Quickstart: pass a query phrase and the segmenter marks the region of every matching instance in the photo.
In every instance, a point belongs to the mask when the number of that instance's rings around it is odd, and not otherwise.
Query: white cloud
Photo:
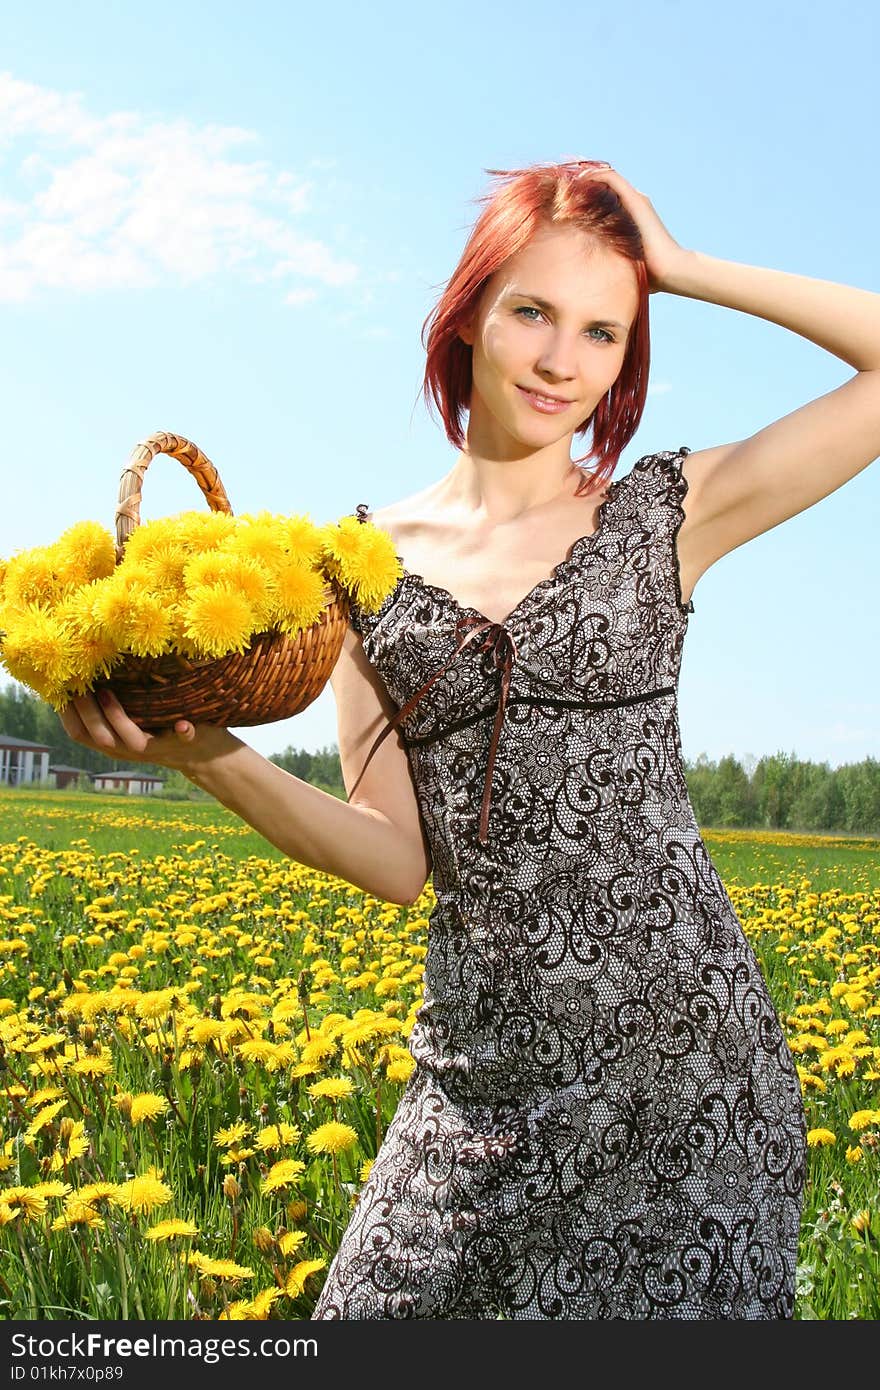
[[[672,384],[667,382],[649,383],[647,394],[650,396],[664,394],[668,393],[672,388]]]
[[[261,160],[246,160],[242,147],[255,145],[257,133],[233,126],[198,125],[183,119],[161,120],[130,110],[95,117],[85,108],[82,93],[57,93],[0,72],[0,162],[5,196],[0,201],[0,299],[24,301],[41,290],[98,291],[190,283],[223,274],[237,274],[255,284],[280,279],[287,303],[305,303],[317,294],[311,287],[288,289],[284,281],[304,279],[334,288],[358,278],[358,267],[294,224],[310,211],[315,183]],[[308,161],[311,171],[327,167],[327,161]]]

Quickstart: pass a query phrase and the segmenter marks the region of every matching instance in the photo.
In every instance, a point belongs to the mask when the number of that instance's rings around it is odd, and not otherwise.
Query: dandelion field
[[[409,909],[382,902],[343,882],[291,862],[219,804],[13,789],[0,794],[0,1319],[307,1319],[413,1063],[405,1043],[420,1003],[431,890]],[[703,835],[760,962],[800,1071],[811,1144],[798,1276],[797,1317],[810,1320],[880,1317],[880,858],[878,841],[707,829]]]

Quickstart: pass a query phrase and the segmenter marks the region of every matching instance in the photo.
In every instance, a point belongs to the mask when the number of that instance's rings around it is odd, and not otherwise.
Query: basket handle
[[[132,452],[127,465],[120,478],[118,501],[115,514],[116,544],[116,564],[123,560],[125,542],[140,523],[140,506],[144,474],[153,458],[159,454],[167,454],[182,463],[195,479],[212,511],[232,514],[232,508],[216,468],[192,440],[165,432],[157,432],[138,444]]]

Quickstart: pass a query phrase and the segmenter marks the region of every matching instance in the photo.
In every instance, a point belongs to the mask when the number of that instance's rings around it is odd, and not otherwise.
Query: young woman
[[[175,765],[293,857],[394,902],[412,903],[434,873],[424,1001],[408,1044],[416,1063],[313,1311],[315,1318],[791,1318],[805,1166],[805,1122],[797,1075],[763,976],[694,820],[683,773],[677,711],[678,670],[695,583],[718,558],[829,495],[880,453],[880,295],[717,259],[678,245],[647,199],[610,166],[587,161],[508,172],[486,204],[432,319],[425,378],[458,455],[446,477],[372,518],[392,534],[405,571],[377,614],[356,607],[333,678],[347,805],[282,771],[224,729],[186,724],[151,738],[114,701],[74,700],[62,719],[72,737],[109,755]],[[642,456],[622,478],[608,480],[642,416],[649,370],[648,295],[662,291],[712,302],[772,320],[826,348],[856,369],[847,383],[741,441],[693,452],[685,446]],[[593,474],[571,457],[573,438],[592,429]]]

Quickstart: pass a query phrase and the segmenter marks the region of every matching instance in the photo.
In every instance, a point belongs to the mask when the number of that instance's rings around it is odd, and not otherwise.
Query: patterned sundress
[[[407,1045],[416,1062],[327,1274],[314,1319],[442,1318],[579,1319],[773,1319],[793,1317],[797,1252],[805,1173],[806,1124],[796,1068],[756,957],[699,832],[684,777],[677,704],[680,659],[692,603],[683,604],[676,543],[687,486],[683,448],[644,456],[609,486],[595,525],[499,625],[408,571],[375,614],[353,605],[351,622],[396,707],[430,850],[436,903],[430,915],[423,1000]]]

